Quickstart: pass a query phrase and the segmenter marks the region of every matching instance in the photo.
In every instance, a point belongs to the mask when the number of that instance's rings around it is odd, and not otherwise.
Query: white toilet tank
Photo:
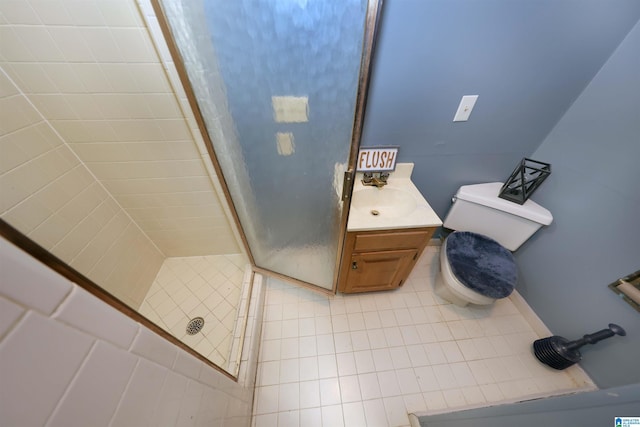
[[[444,221],[444,226],[454,230],[480,233],[492,238],[511,251],[515,251],[543,225],[551,224],[553,217],[548,210],[529,199],[522,206],[498,197],[499,192],[503,184],[497,182],[462,186],[454,197],[452,206]]]

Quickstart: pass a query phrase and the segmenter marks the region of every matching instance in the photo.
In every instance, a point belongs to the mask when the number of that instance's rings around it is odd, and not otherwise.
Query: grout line
[[[0,298],[3,298],[10,302],[15,304],[24,309],[22,313],[15,320],[9,327],[3,335],[0,335],[0,349],[6,340],[26,317],[28,313],[36,310],[28,308],[13,300],[4,295],[0,295]]]
[[[136,363],[131,372],[126,385],[122,391],[122,394],[117,404],[109,421],[108,425],[109,427],[113,426],[113,422],[121,407],[125,397],[133,381],[135,374],[141,363],[142,357],[132,352],[130,347],[128,351],[132,355],[136,357],[137,359]],[[138,328],[138,332],[136,338],[140,332],[140,328]],[[133,339],[131,346],[132,346],[135,339]]]
[[[140,227],[133,220],[129,214],[110,193],[104,185],[86,165],[66,140],[55,128],[51,123],[40,111],[30,99],[8,74],[4,70],[0,68],[0,70],[26,100],[29,104],[40,117],[42,122],[46,123],[54,134],[62,141],[62,145],[66,146],[67,148],[78,161],[82,165],[98,184],[121,210],[128,216],[131,221],[156,249],[161,254],[166,257],[166,256]]]
[[[467,402],[480,400],[475,396],[464,393],[466,379],[460,378],[458,386],[443,390],[439,385],[438,392],[444,406],[436,410],[413,411],[421,414],[425,411],[429,414],[436,412],[449,412],[470,409],[474,407],[485,407],[578,392],[587,391],[591,387],[575,387],[576,383],[570,380],[570,375],[560,373],[562,381],[556,382],[551,379],[550,387],[518,389],[518,385],[530,381],[536,374],[529,369],[528,360],[523,359],[525,352],[523,343],[516,350],[505,355],[496,353],[491,356],[485,356],[469,361],[462,355],[463,359],[459,361],[442,361],[438,365],[428,364],[429,367],[440,366],[456,377],[455,372],[465,373],[457,370],[459,366],[465,366],[470,370],[470,362],[481,361],[478,368],[484,366],[481,373],[491,379],[489,383],[484,381],[480,384],[474,371],[469,371],[474,383],[473,387],[482,397],[482,403],[471,404]],[[525,310],[521,310],[516,303],[507,300],[500,304],[496,305],[493,310],[476,312],[450,310],[442,311],[440,319],[428,320],[426,324],[462,325],[469,337],[456,339],[454,334],[445,340],[437,340],[436,344],[453,343],[461,353],[458,342],[462,340],[489,339],[494,340],[500,345],[508,342],[507,337],[516,337],[522,334],[535,335],[532,325],[527,322]],[[299,307],[307,300],[300,299],[296,300],[287,298],[290,286],[268,286],[266,310],[262,320],[267,321],[267,313],[281,311],[286,304],[293,304]],[[381,299],[396,319],[400,310],[411,310],[412,307],[405,307],[409,302],[406,298],[406,294],[412,295],[423,290],[415,281],[409,281],[407,286],[400,292],[389,295],[381,295]],[[348,322],[351,311],[364,296],[359,296],[354,299],[342,296],[338,296],[330,301],[329,314],[332,328],[342,319]],[[504,325],[502,327],[488,323],[484,324],[491,328],[491,334],[478,337],[467,329],[466,321],[477,322],[485,318],[498,320],[497,324]],[[504,369],[517,370],[513,372],[517,379],[503,378],[498,381],[492,373],[496,368],[501,369],[506,362]],[[255,412],[255,405],[252,414],[254,424],[257,417],[267,414],[279,414],[287,411],[280,411],[280,401],[276,409],[270,407],[265,414]],[[279,365],[283,359],[276,355],[276,360],[265,360],[259,354],[258,370],[262,372],[267,363],[275,362]],[[382,401],[389,399],[396,401],[401,398],[408,409],[405,399],[406,395],[400,387],[399,393],[392,397],[378,397]],[[336,377],[339,383],[341,378],[355,374],[340,375],[337,363],[337,356],[341,354],[335,351],[331,354],[336,358]],[[379,372],[392,372],[399,382],[398,372],[403,369],[394,368],[384,371],[374,370],[377,379]],[[484,392],[484,385],[489,385],[498,393],[492,398]],[[267,340],[261,335],[261,343],[276,341],[281,344],[285,339],[281,337],[273,340]],[[430,306],[420,305],[425,309],[443,307],[443,304],[436,301],[436,305]],[[271,321],[280,325],[289,319],[281,319]],[[424,269],[429,269],[429,263],[418,263]],[[421,324],[413,321],[408,326],[414,328]],[[335,330],[332,334],[334,348],[336,343],[336,334]],[[409,370],[415,374],[417,368],[412,364]],[[260,389],[269,386],[258,384],[255,389]],[[357,313],[364,312],[365,307],[361,305]],[[351,327],[347,325],[346,332],[352,334]],[[354,349],[346,353],[355,354],[358,350]],[[275,385],[280,386],[281,382],[277,378]],[[404,344],[400,347],[407,349],[410,345]],[[359,385],[361,374],[356,374]],[[394,326],[393,328],[403,329],[405,326]],[[421,389],[420,393],[424,399],[425,392]],[[517,396],[511,399],[506,399],[508,395]],[[304,317],[299,316],[294,319],[299,321]],[[365,323],[365,331],[370,330]],[[339,386],[340,400],[342,388]],[[378,304],[376,312],[381,311]],[[321,381],[320,372],[317,382]],[[366,402],[362,398],[357,402]],[[491,361],[491,366],[485,362]],[[497,395],[501,397],[497,400],[495,399]],[[298,385],[303,381],[297,380]],[[371,308],[370,301],[367,308]],[[514,394],[509,393],[512,388]],[[301,360],[302,356],[295,358]],[[425,400],[422,405],[427,405]],[[320,402],[319,407],[324,407]],[[317,314],[312,318],[318,318]]]
[[[90,356],[94,353],[97,346],[98,340],[93,337],[94,339],[92,344],[89,350],[85,356],[82,362],[75,372],[72,378],[66,387],[63,393],[50,413],[45,422],[45,426],[50,426],[52,418],[56,415],[60,407],[69,394],[72,387],[76,383],[81,372],[88,362]]]

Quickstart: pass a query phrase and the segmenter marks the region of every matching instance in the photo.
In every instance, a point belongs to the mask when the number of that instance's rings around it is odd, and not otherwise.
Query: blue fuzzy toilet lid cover
[[[446,244],[446,253],[453,273],[458,280],[469,288],[487,297],[497,299],[507,297],[513,292],[518,278],[517,267],[512,253],[494,240],[481,234],[471,232],[457,231],[448,236]]]

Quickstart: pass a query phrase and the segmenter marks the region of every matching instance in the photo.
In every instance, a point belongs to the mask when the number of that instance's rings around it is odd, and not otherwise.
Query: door
[[[345,212],[349,207],[342,200],[343,175],[354,162],[359,140],[373,34],[378,8],[377,1],[351,0],[226,1],[161,0],[157,13],[164,12],[163,25],[167,38],[176,43],[171,48],[190,102],[198,113],[196,118],[204,137],[204,142],[222,176],[221,182],[230,201],[255,267],[329,290],[334,290],[340,253],[346,225]]]

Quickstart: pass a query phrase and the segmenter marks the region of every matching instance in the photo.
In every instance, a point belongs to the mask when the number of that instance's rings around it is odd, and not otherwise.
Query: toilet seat
[[[448,236],[442,248],[449,268],[457,283],[474,292],[488,298],[497,299],[509,296],[513,291],[517,282],[517,267],[512,253],[494,240],[479,233],[456,231]]]
[[[436,277],[435,290],[436,294],[448,301],[460,306],[465,306],[469,303],[480,305],[488,305],[493,303],[495,299],[484,296],[470,289],[460,282],[455,276],[452,271],[446,256],[446,239],[441,247],[440,256],[440,274]]]

